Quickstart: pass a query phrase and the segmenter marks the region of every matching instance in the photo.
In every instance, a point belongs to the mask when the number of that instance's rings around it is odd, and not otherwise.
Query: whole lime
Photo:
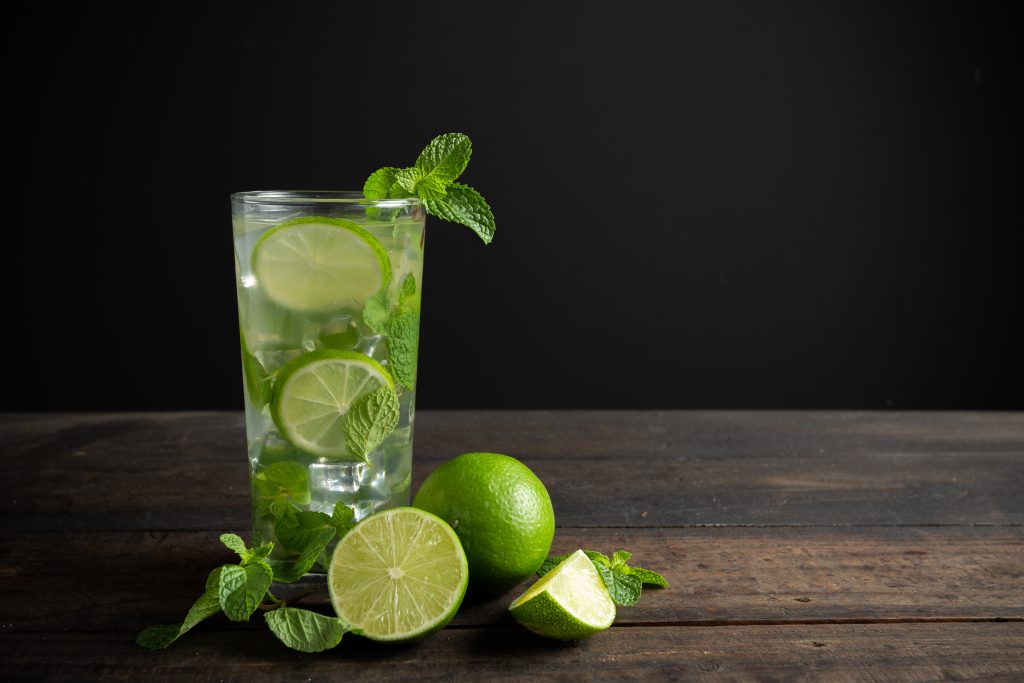
[[[530,469],[514,458],[500,454],[479,452],[460,455],[437,467],[426,479],[414,499],[414,507],[428,511],[446,521],[459,537],[468,560],[470,589],[475,592],[499,594],[511,589],[536,571],[548,555],[554,534],[554,514],[549,494],[543,484]]]

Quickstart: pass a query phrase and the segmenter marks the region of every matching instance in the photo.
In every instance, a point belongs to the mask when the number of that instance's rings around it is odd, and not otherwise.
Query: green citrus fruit
[[[393,381],[385,369],[373,359],[355,352],[334,350],[320,350],[301,355],[286,363],[277,374],[272,388],[271,411],[274,421],[282,435],[296,447],[317,456],[340,458],[349,455],[345,445],[345,416],[354,401],[384,386],[394,386]]]
[[[450,524],[461,541],[469,562],[471,590],[497,595],[511,589],[536,571],[548,555],[554,533],[554,514],[549,495],[541,481],[522,463],[509,456],[492,453],[466,453],[442,464],[429,475],[417,493],[413,505],[433,513]]]
[[[444,521],[422,510],[401,506],[375,514],[364,519],[339,541],[328,568],[328,586],[333,607],[340,618],[361,630],[364,636],[379,641],[401,641],[417,639],[442,628],[454,617],[465,595],[468,578],[467,561],[458,537]]]
[[[606,629],[612,625],[616,611],[608,591],[593,564],[582,550],[578,550],[542,577],[510,605],[509,610],[513,617],[528,629],[543,636],[563,640],[577,640]]]
[[[374,294],[387,285],[391,272],[390,262],[386,252],[378,240],[357,224],[341,219],[318,217],[307,217],[284,223],[264,233],[253,248],[252,269],[263,292],[276,303],[290,310],[312,313],[333,311],[348,307],[358,309]]]

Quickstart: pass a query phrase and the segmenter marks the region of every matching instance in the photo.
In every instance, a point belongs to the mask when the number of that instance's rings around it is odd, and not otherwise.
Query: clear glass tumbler
[[[275,542],[274,557],[286,558],[302,545],[301,533],[311,512],[360,519],[374,511],[409,503],[420,302],[426,210],[419,199],[367,200],[360,193],[324,191],[262,191],[234,193],[231,199],[249,467],[252,490],[253,543]]]

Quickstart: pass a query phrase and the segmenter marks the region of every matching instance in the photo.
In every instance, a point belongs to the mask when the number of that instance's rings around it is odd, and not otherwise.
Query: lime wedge
[[[414,508],[400,507],[377,513],[363,520],[338,542],[328,569],[328,585],[333,607],[340,618],[361,630],[366,637],[380,641],[400,641],[416,639],[440,629],[450,621],[457,611],[465,594],[468,580],[468,564],[459,539],[449,525],[432,514]]]
[[[577,640],[609,628],[615,619],[615,606],[601,578],[590,560],[582,550],[578,550],[542,577],[525,592],[510,604],[509,610],[513,617],[528,629],[543,636],[563,640]]]
[[[265,232],[253,248],[252,269],[262,290],[270,300],[288,309],[312,313],[333,311],[345,308],[360,309],[371,296],[385,287],[390,278],[390,263],[386,252],[378,240],[357,224],[340,219],[317,217],[306,217],[282,224]]]
[[[393,387],[393,381],[385,369],[373,359],[355,352],[335,350],[320,350],[298,356],[284,365],[277,374],[272,388],[271,413],[280,433],[295,446],[313,455],[336,458],[349,455],[345,447],[345,417],[352,403],[358,399],[386,385]]]

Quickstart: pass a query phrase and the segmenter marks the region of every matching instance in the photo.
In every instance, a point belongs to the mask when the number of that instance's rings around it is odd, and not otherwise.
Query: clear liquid
[[[283,216],[272,221],[235,218],[234,237],[249,467],[253,499],[254,543],[275,541],[275,556],[284,557],[287,553],[275,535],[276,516],[267,513],[267,492],[258,485],[257,477],[275,463],[290,462],[306,471],[305,490],[287,496],[287,504],[298,510],[332,514],[338,504],[350,508],[357,520],[383,508],[409,504],[415,391],[395,384],[401,410],[398,425],[379,447],[369,453],[366,462],[351,458],[333,459],[312,455],[291,444],[274,423],[269,404],[276,373],[291,359],[323,348],[356,351],[372,358],[388,369],[390,362],[387,337],[370,329],[363,320],[363,310],[356,305],[324,313],[297,312],[280,306],[265,295],[250,265],[254,245],[267,230],[289,219]],[[392,300],[407,274],[416,282],[415,308],[419,307],[423,257],[423,221],[370,221],[346,215],[345,219],[358,223],[379,241],[389,256],[392,270],[390,285]]]

